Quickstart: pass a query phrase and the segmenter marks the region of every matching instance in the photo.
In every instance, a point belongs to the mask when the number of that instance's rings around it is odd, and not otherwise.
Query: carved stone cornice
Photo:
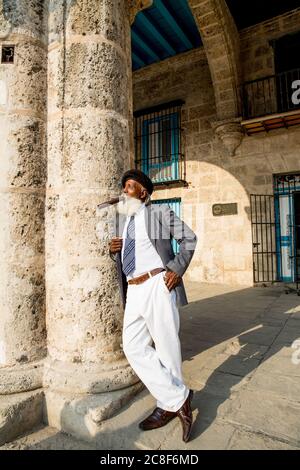
[[[217,120],[211,122],[211,124],[216,136],[218,137],[231,156],[234,156],[237,149],[241,143],[244,135],[244,131],[241,125],[241,118],[235,118],[231,119],[219,121]]]

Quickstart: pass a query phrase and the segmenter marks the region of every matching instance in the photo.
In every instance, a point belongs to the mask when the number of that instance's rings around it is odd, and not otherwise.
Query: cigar
[[[121,201],[124,201],[125,199],[125,197],[123,196],[118,196],[103,202],[98,205],[97,206],[98,209],[102,209],[107,207],[111,205],[113,205]]]

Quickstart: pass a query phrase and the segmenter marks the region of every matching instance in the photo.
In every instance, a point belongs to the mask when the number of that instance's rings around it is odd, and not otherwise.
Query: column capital
[[[138,12],[150,7],[153,3],[153,0],[128,0],[129,6],[129,14],[130,24],[132,25],[135,19],[135,17],[138,13]]]

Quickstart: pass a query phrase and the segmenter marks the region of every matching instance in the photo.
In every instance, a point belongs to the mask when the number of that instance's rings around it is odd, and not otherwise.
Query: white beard
[[[126,195],[121,195],[124,199],[118,202],[116,206],[116,209],[119,214],[124,214],[122,215],[130,216],[134,215],[141,206],[142,205],[142,201],[133,197],[131,197],[125,194]]]

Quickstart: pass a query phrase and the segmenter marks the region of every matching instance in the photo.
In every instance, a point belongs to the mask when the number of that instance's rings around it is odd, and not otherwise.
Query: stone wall
[[[216,118],[216,111],[214,93],[208,64],[204,50],[201,48],[150,66],[134,73],[133,81],[134,109],[138,110],[180,98],[185,101],[182,111],[183,139],[186,162],[186,178],[189,188],[180,188],[156,189],[152,199],[182,197],[182,217],[196,230],[199,240],[196,252],[186,277],[195,281],[252,285],[253,274],[252,248],[249,194],[273,194],[273,174],[299,171],[300,131],[299,127],[284,129],[249,137],[245,136],[235,155],[231,156],[213,132],[211,125]],[[278,37],[296,28],[299,11],[295,12],[245,30],[241,32],[242,59],[247,48],[247,61],[243,61],[244,80],[255,79],[272,73],[273,61],[268,39],[274,38],[275,30]],[[212,205],[216,203],[233,203],[238,202],[238,214],[227,216],[212,216]]]
[[[274,58],[274,50],[270,42],[279,38],[287,34],[299,31],[300,25],[300,8],[285,14],[251,27],[245,29],[240,33],[242,73],[244,82],[266,77],[275,73]]]

